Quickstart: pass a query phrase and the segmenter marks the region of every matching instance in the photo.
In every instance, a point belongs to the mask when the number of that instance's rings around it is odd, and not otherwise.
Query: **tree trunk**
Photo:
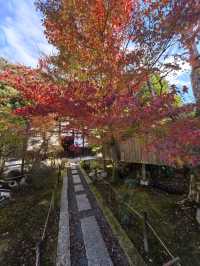
[[[83,133],[82,135],[82,154],[84,157],[85,153],[85,137]]]
[[[190,201],[196,203],[197,207],[196,214],[196,219],[199,224],[200,224],[200,181],[199,172],[198,170],[198,174],[196,170],[196,173],[194,173],[190,174],[190,182],[188,198]]]
[[[192,63],[192,67],[191,80],[193,92],[194,95],[197,103],[197,108],[196,115],[200,117],[200,55],[197,48],[197,44],[195,41],[193,45],[189,50],[190,54],[190,60]],[[194,202],[198,204],[199,207],[200,201],[200,181],[199,172],[200,172],[198,168],[197,168],[192,171],[194,172],[190,174],[190,181],[189,194],[188,196],[189,200]]]
[[[119,164],[121,157],[120,149],[119,145],[117,141],[114,137],[112,137],[111,150],[113,162],[113,171],[112,180],[113,182],[117,182],[119,178]]]
[[[141,175],[140,184],[144,186],[148,186],[149,185],[149,181],[147,177],[146,170],[146,166],[144,163],[142,164]]]
[[[3,158],[0,158],[0,174],[2,174],[4,170],[5,162],[5,158],[1,157]]]
[[[45,132],[44,135],[42,137],[42,142],[39,149],[34,153],[34,158],[32,167],[33,169],[37,167],[38,169],[40,165],[40,164],[42,160],[42,159],[46,159],[47,154],[48,150],[48,140]]]
[[[21,171],[21,175],[24,175],[25,166],[26,154],[28,146],[28,140],[29,130],[29,126],[30,126],[28,121],[26,121],[26,127],[25,134],[23,142],[22,153],[22,158]]]
[[[113,137],[112,136],[111,149],[112,155],[112,159],[117,162],[119,162],[121,158],[120,148],[118,143],[116,139]]]
[[[191,174],[190,177],[190,181],[189,192],[188,196],[189,200],[194,202],[198,204],[200,203],[200,180],[199,175],[195,174]]]
[[[196,100],[197,104],[200,104],[200,55],[197,48],[197,44],[195,42],[192,47],[191,47],[189,51],[190,53],[190,59],[192,67],[191,78],[192,87],[194,96]],[[199,115],[199,107],[197,111]]]
[[[105,148],[105,144],[102,144],[102,152],[103,162],[103,166],[105,172],[106,170],[106,159]]]
[[[61,139],[62,127],[61,121],[59,119],[58,124],[58,134],[60,139]]]

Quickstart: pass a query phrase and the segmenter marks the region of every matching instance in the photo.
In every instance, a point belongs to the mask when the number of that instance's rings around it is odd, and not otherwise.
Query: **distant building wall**
[[[162,165],[166,164],[160,159],[160,155],[158,150],[156,153],[148,151],[145,144],[138,138],[130,138],[125,140],[118,143],[120,151],[121,159],[121,161],[133,163],[141,163],[158,165]],[[107,146],[106,151],[106,155],[107,159],[113,159],[114,157],[112,153],[112,150],[111,146]]]

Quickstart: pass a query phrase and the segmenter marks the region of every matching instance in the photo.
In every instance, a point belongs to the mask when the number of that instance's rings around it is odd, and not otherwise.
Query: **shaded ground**
[[[172,254],[181,258],[182,265],[189,266],[196,266],[200,265],[200,236],[199,232],[200,228],[195,220],[195,210],[190,206],[183,206],[176,204],[181,198],[180,196],[174,196],[151,189],[144,189],[140,188],[130,189],[125,188],[125,186],[120,186],[122,187],[118,187],[118,191],[122,192],[124,190],[132,194],[128,203],[141,213],[145,211],[148,213],[149,219],[152,224],[159,234],[162,240],[166,243]],[[156,251],[153,247],[153,243],[150,242],[150,249],[152,248],[153,254],[156,258]],[[130,231],[134,234],[134,227]]]
[[[148,255],[145,254],[143,246],[143,222],[135,215],[130,213],[127,209],[123,207],[123,202],[127,203],[141,214],[147,212],[149,221],[156,230],[160,237],[166,244],[168,248],[175,257],[179,256],[181,259],[181,266],[200,266],[200,227],[196,221],[195,216],[195,208],[191,205],[187,203],[184,205],[178,203],[187,196],[184,195],[169,194],[160,190],[151,188],[144,188],[133,184],[131,188],[123,183],[122,181],[112,187],[117,191],[117,195],[121,198],[121,202],[113,197],[108,188],[103,182],[100,181],[95,183],[96,188],[101,194],[105,201],[116,217],[120,222],[130,238],[140,253],[145,259],[147,264],[155,266],[165,264],[170,258],[170,257],[155,238],[151,232],[148,232],[149,246],[150,251]],[[105,180],[108,181],[109,177]]]
[[[0,209],[0,266],[30,266],[35,265],[35,246],[38,240],[40,240],[48,209],[52,190],[57,180],[57,172],[51,168],[44,166],[40,169],[34,171],[31,177],[30,185],[22,191],[14,193],[11,201],[4,207]],[[59,192],[58,191],[55,202],[55,208],[50,217],[47,233],[47,237],[44,244],[42,258],[42,265],[47,266],[53,266],[55,261],[57,239],[58,219],[59,210],[58,205]]]
[[[175,203],[182,198],[179,196],[174,196],[151,189],[137,188],[129,189],[124,185],[119,186],[115,186],[115,188],[121,196],[125,194],[125,201],[140,213],[147,212],[149,220],[154,227],[173,255],[181,257],[181,265],[186,266],[196,266],[200,265],[200,235],[199,233],[200,229],[195,219],[195,210],[190,206],[181,206]],[[132,241],[143,256],[146,257],[146,262],[150,265],[156,266],[168,261],[170,258],[155,239],[151,232],[148,233],[149,241],[149,250],[150,248],[149,256],[146,256],[144,252],[143,245],[142,224],[136,216],[128,214],[130,213],[121,206],[121,210],[119,205],[111,204],[113,211],[122,224]],[[102,196],[107,197],[105,188],[99,182],[95,185],[102,195]]]

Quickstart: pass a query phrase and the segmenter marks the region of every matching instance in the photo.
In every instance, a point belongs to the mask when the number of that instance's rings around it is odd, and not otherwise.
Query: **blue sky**
[[[52,47],[48,43],[44,36],[42,27],[40,14],[36,12],[34,4],[34,0],[0,0],[0,56],[5,58],[12,62],[24,64],[30,66],[37,66],[38,58],[44,53],[49,55],[52,51]]]
[[[51,54],[53,51],[53,47],[49,45],[43,33],[43,29],[41,21],[41,17],[39,13],[35,11],[34,0],[0,0],[0,57],[3,57],[11,62],[15,63],[19,63],[34,67],[37,66],[38,58],[43,54]],[[189,65],[185,64],[181,71],[176,72],[169,75],[168,80],[171,84],[180,85],[178,86],[186,85],[190,87],[188,95],[184,97],[186,101],[193,101],[193,96],[191,88],[190,79],[190,74],[191,70]]]

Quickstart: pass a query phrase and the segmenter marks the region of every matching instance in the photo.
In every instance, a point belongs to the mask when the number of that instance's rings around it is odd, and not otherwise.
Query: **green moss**
[[[170,196],[166,194],[160,193],[157,192],[152,189],[147,188],[147,189],[139,187],[134,189],[129,189],[124,185],[120,187],[119,186],[118,191],[121,193],[125,193],[125,192],[130,194],[130,199],[129,204],[135,209],[139,212],[142,213],[146,212],[148,214],[149,218],[153,223],[156,227],[159,226],[161,233],[169,236],[170,232],[174,229],[174,224],[170,224],[170,222],[167,227],[166,224],[166,219],[169,214],[176,206],[175,201],[181,197],[174,196]],[[163,224],[165,226],[162,226],[162,222]]]
[[[200,236],[197,232],[198,226],[195,220],[195,214],[191,206],[186,206],[182,208],[176,204],[184,197],[177,195],[171,195],[149,188],[138,187],[130,190],[126,185],[119,185],[114,188],[120,194],[128,193],[130,195],[128,204],[140,213],[147,212],[148,214],[148,218],[150,222],[156,230],[158,234],[165,243],[169,249],[175,256],[180,256],[182,265],[193,266],[198,266],[200,259],[200,252],[199,248],[200,240]],[[165,257],[160,244],[155,238],[151,232],[148,233],[151,254],[154,258],[155,265],[160,265],[160,261],[159,257]],[[139,248],[142,243],[142,225],[135,223],[134,225],[127,228],[128,235]],[[164,261],[167,262],[167,256]]]

